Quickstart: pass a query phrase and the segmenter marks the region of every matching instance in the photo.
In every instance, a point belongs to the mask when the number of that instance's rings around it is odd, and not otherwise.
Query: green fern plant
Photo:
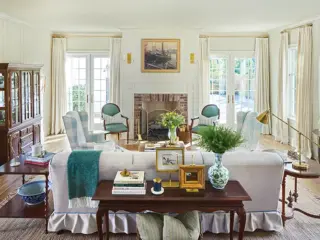
[[[205,126],[200,128],[199,133],[200,136],[199,141],[199,146],[207,151],[222,154],[231,149],[240,146],[244,141],[244,140],[240,133],[238,133],[230,128],[220,125],[218,126]]]

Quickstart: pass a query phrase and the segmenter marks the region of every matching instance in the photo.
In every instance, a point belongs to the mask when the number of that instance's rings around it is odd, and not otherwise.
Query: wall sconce
[[[132,62],[132,54],[131,53],[127,53],[127,58],[126,56],[127,62],[127,64],[131,64]]]
[[[190,53],[190,64],[194,64],[195,62],[195,54],[194,53]]]

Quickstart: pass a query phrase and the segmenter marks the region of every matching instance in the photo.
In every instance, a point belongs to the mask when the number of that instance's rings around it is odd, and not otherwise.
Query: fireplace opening
[[[187,123],[187,94],[135,94],[134,97],[135,124],[134,131],[135,136],[141,135],[142,139],[150,141],[161,141],[168,140],[168,129],[160,124],[161,114],[170,111],[175,111],[180,114],[184,116]]]

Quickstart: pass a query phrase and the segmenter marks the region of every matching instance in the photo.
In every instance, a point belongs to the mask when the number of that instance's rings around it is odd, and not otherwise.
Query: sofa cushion
[[[152,213],[146,213],[144,214],[137,214],[136,219],[137,228],[141,239],[144,240],[162,240],[163,222],[163,216],[162,214]]]

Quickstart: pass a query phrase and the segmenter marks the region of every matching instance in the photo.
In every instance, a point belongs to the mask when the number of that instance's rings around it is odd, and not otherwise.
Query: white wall
[[[320,20],[313,21],[313,74],[312,78],[313,88],[309,91],[313,93],[313,130],[320,127],[318,123],[320,110],[319,97],[320,83],[319,85],[320,77],[320,45],[319,47],[320,39]],[[269,32],[270,52],[270,61],[271,99],[271,108],[273,113],[277,113],[277,105],[278,73],[278,64],[280,41],[280,33],[283,28],[278,28]],[[294,30],[289,33],[289,45],[298,43],[298,30]],[[313,154],[317,157],[317,149],[314,144]],[[292,143],[294,132],[290,130],[290,139]],[[294,125],[295,125],[295,121],[289,121]],[[273,136],[275,133],[275,128],[273,128]]]
[[[71,38],[67,38],[67,51],[70,52],[105,52],[110,50],[110,42],[109,38],[105,37],[69,37]]]
[[[45,137],[48,134],[50,125],[50,115],[51,87],[50,75],[51,43],[51,36],[49,31],[41,30],[33,28],[21,22],[12,19],[8,19],[0,15],[0,63],[18,63],[39,64],[43,64],[44,66],[42,70],[45,78],[46,78],[46,89],[43,95],[42,101],[43,115],[43,133]]]

